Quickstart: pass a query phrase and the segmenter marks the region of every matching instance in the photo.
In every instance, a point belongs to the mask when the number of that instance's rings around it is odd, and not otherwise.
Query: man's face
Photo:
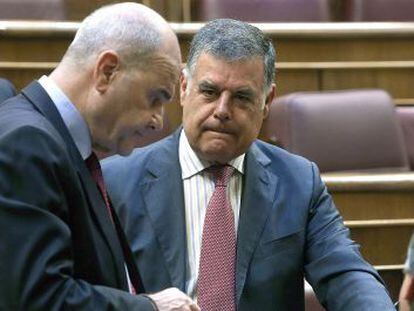
[[[195,69],[190,81],[183,77],[181,83],[181,104],[183,108],[183,126],[191,146],[201,159],[213,162],[225,163],[245,152],[258,135],[264,118],[267,116],[274,92],[274,85],[268,95],[264,93],[264,67],[262,59],[258,58],[233,62],[228,62],[205,53],[199,56]]]
[[[167,103],[171,101],[174,95],[175,87],[178,81],[179,69],[178,65],[171,62],[166,58],[159,57],[153,64],[148,65],[146,70],[135,69],[123,70],[116,72],[112,82],[105,95],[105,103],[101,104],[102,110],[94,114],[96,122],[92,123],[98,125],[102,128],[92,128],[93,143],[93,147],[101,157],[108,156],[114,154],[128,155],[132,150],[141,145],[142,137],[152,131],[162,129],[163,123],[163,106]]]

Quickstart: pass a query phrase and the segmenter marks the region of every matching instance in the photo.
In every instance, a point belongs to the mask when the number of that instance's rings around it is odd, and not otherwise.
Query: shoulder
[[[19,142],[26,142],[29,146],[36,147],[40,147],[41,141],[48,142],[52,145],[58,145],[61,147],[65,147],[65,143],[51,122],[34,108],[21,94],[1,104],[0,107],[0,140],[13,140],[15,146]]]
[[[315,164],[303,157],[298,155],[293,154],[281,148],[262,141],[260,140],[256,140],[251,147],[250,151],[256,158],[263,159],[262,162],[268,164],[266,168],[280,172],[286,173],[291,172],[298,172],[313,171]]]
[[[105,175],[113,175],[115,174],[119,176],[134,172],[135,176],[148,167],[161,167],[176,162],[173,160],[178,159],[178,141],[174,135],[171,135],[159,141],[142,148],[136,148],[129,156],[120,156],[118,155],[107,158],[100,162]]]
[[[305,158],[288,152],[280,148],[262,141],[256,140],[251,147],[247,157],[252,156],[256,159],[254,161],[259,162],[271,179],[277,179],[279,189],[289,191],[287,192],[295,191],[298,195],[306,197],[320,193],[324,190],[325,186],[321,179],[319,171],[316,165],[312,162]],[[249,167],[246,167],[247,173],[248,174]],[[252,163],[251,159],[246,163]]]
[[[9,81],[5,79],[0,78],[0,101],[6,100],[7,99],[16,95],[16,90],[12,83]]]

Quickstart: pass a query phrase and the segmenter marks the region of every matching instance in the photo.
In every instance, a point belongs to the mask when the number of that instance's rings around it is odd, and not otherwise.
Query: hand
[[[148,295],[153,301],[156,305],[159,311],[200,311],[200,308],[185,294],[176,288],[169,288],[157,293]]]
[[[410,305],[412,305],[414,301],[414,279],[412,275],[406,274],[400,292],[399,299],[400,303],[399,306],[399,310],[403,311],[407,311],[414,310],[414,308],[410,307]]]

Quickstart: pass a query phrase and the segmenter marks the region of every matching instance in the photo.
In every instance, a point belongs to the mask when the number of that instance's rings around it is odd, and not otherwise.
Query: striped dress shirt
[[[201,160],[192,149],[185,134],[182,129],[179,142],[179,160],[181,168],[184,192],[185,214],[187,242],[187,256],[186,292],[191,298],[196,299],[196,292],[201,246],[203,226],[207,207],[215,187],[213,176],[204,170],[213,164],[206,161]],[[244,163],[245,153],[227,163],[235,168],[234,173],[230,180],[227,190],[227,195],[230,200],[234,215],[236,229],[238,225],[242,188],[242,183],[244,171]]]

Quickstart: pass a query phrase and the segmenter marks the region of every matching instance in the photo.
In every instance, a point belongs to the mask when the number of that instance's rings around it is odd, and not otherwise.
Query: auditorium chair
[[[396,109],[399,122],[401,126],[405,143],[409,163],[411,170],[414,170],[414,106],[409,107],[399,107]]]
[[[12,83],[9,81],[5,79],[0,78],[0,103],[7,99],[16,95],[16,90]]]
[[[0,0],[0,19],[7,20],[13,19],[14,20],[66,20],[67,18],[65,0],[35,0],[37,1],[29,0]]]
[[[335,171],[358,171],[395,172],[408,171],[409,167],[403,135],[397,118],[391,97],[385,91],[377,89],[368,89],[364,90],[355,90],[295,93],[275,99],[271,106],[269,115],[263,126],[262,138],[293,153],[301,155],[317,163],[322,172]]]
[[[237,19],[249,22],[325,22],[330,20],[329,0],[201,0],[196,3],[195,9],[196,19],[202,21],[206,21],[218,18],[230,18]]]
[[[414,21],[414,0],[348,0],[345,5],[345,19],[349,21]]]

